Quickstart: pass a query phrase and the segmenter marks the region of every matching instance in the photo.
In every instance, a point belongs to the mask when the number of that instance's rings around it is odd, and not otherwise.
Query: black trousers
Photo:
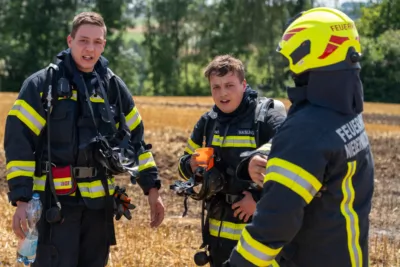
[[[219,238],[211,236],[209,242],[209,250],[211,259],[210,266],[213,267],[222,267],[222,264],[227,260],[228,260],[234,247],[237,245],[238,241],[223,238],[219,237]]]
[[[210,267],[221,267],[224,262],[228,260],[230,256],[232,251],[239,241],[209,234],[207,238],[208,238],[208,245],[209,253],[211,258]],[[214,219],[220,221],[228,222],[236,224],[244,224],[246,223],[234,216],[234,211],[231,207],[232,203],[228,203],[225,201],[225,197],[218,196],[213,199],[209,204],[208,210],[209,214],[209,218]],[[252,220],[250,219],[247,223],[248,223]],[[205,227],[207,228],[211,226]]]
[[[103,267],[107,265],[109,251],[109,247],[107,236],[105,210],[90,210],[83,206],[71,206],[63,205],[62,209],[64,220],[62,224],[54,224],[50,225],[46,223],[46,228],[39,226],[39,242],[35,262],[30,266],[35,267]],[[43,220],[38,224],[44,223]],[[44,234],[47,236],[42,236]]]

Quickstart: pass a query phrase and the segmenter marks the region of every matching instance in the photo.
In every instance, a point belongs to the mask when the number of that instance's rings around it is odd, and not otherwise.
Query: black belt
[[[72,174],[74,178],[85,178],[97,176],[97,168],[93,167],[71,167]],[[42,172],[47,173],[49,170],[48,163],[42,163]],[[53,166],[55,167],[54,164]]]

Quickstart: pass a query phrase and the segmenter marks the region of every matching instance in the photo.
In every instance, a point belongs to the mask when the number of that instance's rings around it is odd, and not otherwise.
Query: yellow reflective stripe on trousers
[[[351,267],[363,267],[363,258],[362,253],[359,242],[360,234],[359,224],[359,220],[358,216],[353,207],[355,196],[355,191],[352,183],[352,179],[357,167],[356,161],[348,162],[348,168],[347,173],[342,183],[342,187],[343,199],[340,208],[343,215],[345,217],[347,234],[347,243],[350,257],[351,261]]]
[[[271,143],[267,143],[263,145],[257,149],[256,149],[257,151],[268,152],[271,150]]]
[[[79,179],[77,184],[79,189],[82,197],[92,198],[96,198],[105,196],[106,194],[103,186],[101,181],[97,180],[92,182],[79,182]],[[109,194],[112,195],[114,194],[115,185],[114,182],[114,177],[112,180],[108,179],[108,182]]]
[[[37,135],[39,135],[46,123],[45,119],[26,102],[20,99],[15,101],[14,105],[7,115],[11,116],[15,116]]]
[[[320,189],[322,185],[317,178],[302,168],[288,161],[278,158],[273,158],[268,161],[266,174],[264,179],[264,183],[270,181],[274,181],[279,183],[285,186],[295,192],[305,200],[308,205],[311,201],[315,195]]]
[[[156,164],[153,157],[151,152],[146,152],[140,155],[139,156],[139,166],[138,170],[141,171],[142,171],[149,168],[157,166],[156,165]]]
[[[35,161],[11,161],[7,164],[6,168],[7,172],[6,176],[7,180],[9,180],[16,177],[23,176],[33,177],[35,169]]]
[[[213,146],[226,147],[241,147],[256,148],[256,142],[254,137],[252,136],[226,136],[224,141],[222,136],[218,135],[214,135],[213,138],[212,144]]]
[[[45,191],[46,175],[44,175],[40,177],[35,177],[34,175],[33,179],[33,191]]]
[[[275,258],[282,248],[274,249],[267,246],[263,244],[252,238],[246,228],[244,228],[240,239],[236,248],[237,252],[244,258],[248,261],[257,266],[273,266]]]
[[[189,154],[193,154],[197,148],[200,148],[200,145],[197,145],[190,137],[187,142],[187,145],[184,151],[188,153]]]
[[[244,228],[247,224],[237,224],[230,222],[226,221],[222,221],[222,225],[221,226],[221,221],[214,219],[210,218],[209,221],[209,229],[210,235],[217,237],[220,237],[233,240],[239,240],[241,236],[241,234]]]

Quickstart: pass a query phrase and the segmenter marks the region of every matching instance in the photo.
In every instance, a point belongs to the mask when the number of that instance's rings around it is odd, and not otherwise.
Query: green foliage
[[[241,59],[246,66],[246,79],[251,86],[265,95],[282,97],[286,96],[285,87],[291,83],[287,70],[282,65],[282,58],[275,50],[284,30],[287,20],[298,13],[312,7],[316,1],[310,0],[191,0],[79,0],[75,1],[65,0],[54,1],[30,0],[0,0],[0,64],[0,91],[17,91],[26,77],[53,61],[56,54],[67,47],[66,40],[74,15],[82,11],[93,10],[102,13],[108,29],[106,50],[104,54],[114,72],[122,78],[134,95],[209,95],[208,81],[203,75],[203,69],[214,56],[224,54],[230,54]],[[382,0],[377,3],[360,5],[362,17],[356,21],[361,39],[363,56],[362,63],[362,77],[365,93],[365,99],[369,101],[400,102],[400,97],[396,89],[399,84],[400,64],[398,59],[400,55],[399,35],[400,25],[400,1]]]
[[[388,30],[377,38],[376,40],[371,38],[365,38],[361,41],[364,48],[364,54],[362,62],[362,80],[364,84],[365,98],[366,101],[373,101],[384,102],[388,101],[395,102],[400,102],[400,92],[399,88],[400,80],[400,44],[398,40],[400,40],[400,30]]]

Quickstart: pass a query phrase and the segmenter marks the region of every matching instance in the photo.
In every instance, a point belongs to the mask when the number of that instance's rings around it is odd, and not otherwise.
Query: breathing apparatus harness
[[[184,211],[182,217],[186,216],[188,208],[187,207],[187,201],[189,197],[195,200],[202,200],[201,218],[202,244],[199,249],[204,249],[207,245],[208,241],[207,234],[205,230],[206,224],[208,224],[208,213],[205,217],[206,201],[223,189],[226,182],[225,176],[214,167],[210,167],[207,163],[207,165],[198,167],[188,181],[177,181],[169,187],[178,195],[184,197]],[[260,146],[260,126],[265,120],[268,109],[275,106],[273,100],[265,97],[258,98],[254,119],[255,129],[255,137],[257,146]],[[206,131],[209,119],[212,119],[211,141],[217,125],[217,113],[211,109],[208,113],[203,132],[203,137],[202,148],[206,147]],[[207,251],[200,251],[194,254],[194,261],[198,266],[202,266],[210,262],[211,258],[207,253]],[[200,191],[198,193],[193,189],[200,184],[202,184]],[[213,155],[213,157],[216,161],[220,161],[220,159],[217,155]],[[202,179],[197,179],[198,175],[202,177]],[[223,137],[223,140],[226,136],[226,132]],[[211,163],[212,161],[207,162]]]
[[[122,104],[119,86],[116,82],[120,113],[119,116],[120,122],[118,130],[116,124],[112,115],[106,91],[101,84],[99,75],[95,73],[99,82],[101,93],[104,99],[107,114],[113,129],[113,134],[107,136],[101,135],[98,129],[86,84],[83,82],[87,101],[93,122],[96,129],[96,136],[88,143],[93,145],[93,153],[94,160],[100,164],[105,170],[107,175],[116,175],[128,172],[131,176],[131,180],[138,178],[138,169],[136,159],[137,153],[135,149],[130,143],[130,132],[125,123],[125,117],[122,108]],[[63,222],[62,209],[61,204],[57,195],[53,178],[51,155],[51,141],[50,124],[51,113],[55,103],[59,97],[64,98],[70,98],[72,94],[70,87],[69,81],[63,77],[58,81],[56,91],[53,90],[53,80],[54,72],[60,70],[58,66],[51,63],[46,69],[46,78],[45,91],[43,92],[42,99],[47,116],[47,120],[46,124],[47,130],[47,154],[46,171],[48,175],[47,179],[49,183],[50,190],[56,204],[55,207],[50,204],[50,208],[46,211],[46,221],[51,224]],[[41,152],[42,141],[44,137],[42,132],[39,139],[37,152]],[[107,181],[102,181],[107,196],[109,196]],[[110,83],[114,75],[108,68],[108,72]],[[74,188],[71,190],[62,195],[68,195],[73,192]],[[116,194],[123,195],[125,194],[123,188],[121,192]],[[151,148],[150,144],[145,149]]]

